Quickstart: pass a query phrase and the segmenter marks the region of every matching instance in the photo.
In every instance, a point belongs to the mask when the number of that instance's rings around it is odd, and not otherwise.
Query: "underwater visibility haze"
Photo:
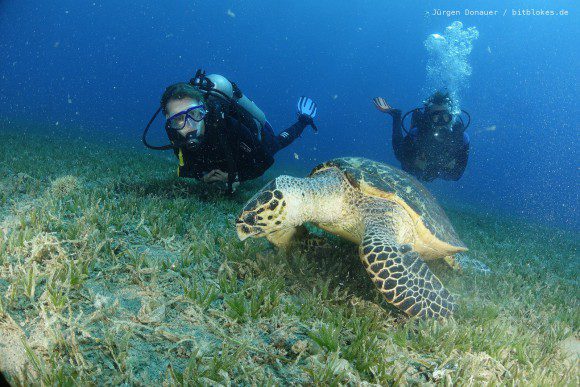
[[[0,0],[0,371],[19,384],[117,384],[216,385],[401,383],[579,385],[579,198],[578,73],[580,28],[577,3],[573,2],[433,1],[176,1],[152,2]],[[231,196],[215,185],[176,176],[179,152],[148,150],[140,140],[145,126],[159,106],[167,86],[192,79],[198,69],[227,77],[263,111],[282,143],[265,175],[244,181]],[[373,211],[384,204],[368,204],[368,197],[392,200],[386,190],[410,181],[378,162],[401,168],[392,145],[393,118],[376,110],[372,98],[379,97],[403,114],[421,106],[435,91],[447,91],[456,122],[468,123],[469,153],[466,170],[456,181],[438,179],[409,184],[395,204],[409,212],[415,228],[407,227],[394,206],[387,209],[391,223],[379,227]],[[448,305],[429,314],[446,320],[408,318],[390,298],[385,279],[371,270],[375,253],[406,254],[385,243],[393,229],[427,238],[422,249],[456,256],[404,275],[422,289],[432,286]],[[269,210],[274,221],[301,213],[314,242],[303,250],[284,251],[281,241],[263,231]],[[278,180],[252,199],[268,182],[282,174],[302,178],[322,162],[343,157],[366,158],[334,161],[334,178],[319,172],[311,204],[295,198],[309,196],[307,184]],[[161,113],[150,127],[148,138],[152,144],[169,144]],[[333,200],[357,203],[340,222],[331,217]],[[350,218],[362,218],[374,244],[370,249]],[[302,95],[316,102],[315,110],[295,110]],[[354,189],[332,184],[344,174]],[[295,139],[289,125],[304,123]],[[238,237],[269,237],[241,241]]]

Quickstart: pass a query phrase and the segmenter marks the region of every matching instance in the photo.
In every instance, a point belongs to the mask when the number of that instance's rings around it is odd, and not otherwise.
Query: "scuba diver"
[[[207,183],[222,182],[226,184],[228,193],[232,193],[240,182],[257,178],[263,174],[274,162],[273,155],[290,144],[301,135],[306,126],[311,126],[316,133],[317,128],[313,120],[317,112],[317,105],[310,99],[302,96],[297,102],[297,122],[276,136],[263,112],[239,90],[236,84],[217,74],[206,75],[202,70],[198,70],[194,78],[188,83],[178,83],[167,87],[162,96],[160,106],[149,122],[143,133],[143,142],[149,149],[164,150],[172,149],[179,161],[178,176],[193,178]],[[150,126],[161,110],[166,117],[165,129],[171,144],[163,146],[153,146],[148,143],[146,137]]]
[[[379,97],[373,99],[376,108],[382,112],[389,114],[393,119],[392,145],[396,158],[400,161],[402,169],[421,180],[429,182],[437,178],[457,181],[463,174],[467,165],[469,150],[469,138],[465,131],[470,123],[470,116],[466,111],[460,110],[468,116],[468,121],[465,125],[460,114],[453,114],[453,103],[448,93],[444,93],[437,91],[424,102],[424,107],[409,111],[403,117],[400,110],[392,108],[383,98]],[[404,126],[405,118],[412,113],[410,131]],[[404,137],[403,130],[407,133]]]

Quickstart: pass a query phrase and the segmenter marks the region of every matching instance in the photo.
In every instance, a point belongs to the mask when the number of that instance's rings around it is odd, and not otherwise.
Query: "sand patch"
[[[571,365],[580,360],[580,340],[579,338],[571,336],[566,339],[560,342],[559,346],[561,351],[564,355],[567,362]]]
[[[5,314],[0,317],[0,371],[8,374],[14,377],[27,373],[32,372],[29,366],[28,358],[26,352],[23,342],[26,338],[25,334],[15,321],[7,314]]]

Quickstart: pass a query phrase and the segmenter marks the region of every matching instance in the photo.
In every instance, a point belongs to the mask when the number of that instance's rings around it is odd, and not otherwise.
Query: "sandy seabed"
[[[260,240],[239,242],[233,224],[244,202],[267,181],[261,180],[247,184],[233,198],[222,195],[218,189],[175,178],[175,164],[167,158],[110,145],[32,133],[23,144],[21,131],[0,127],[0,368],[15,384],[96,384],[169,385],[360,384],[377,385],[414,383],[476,385],[484,383],[534,385],[579,385],[579,286],[578,233],[445,208],[453,224],[470,250],[468,256],[489,266],[491,274],[465,267],[460,273],[437,267],[432,268],[460,302],[459,312],[449,321],[411,321],[385,303],[368,278],[352,245],[330,236],[328,248],[285,256]]]

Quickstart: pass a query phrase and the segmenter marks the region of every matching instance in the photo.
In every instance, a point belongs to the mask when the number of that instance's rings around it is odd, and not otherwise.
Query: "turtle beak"
[[[241,240],[239,241],[244,241],[251,236],[249,234],[245,232],[244,233],[243,226],[237,225],[236,227],[236,231],[239,239]]]

